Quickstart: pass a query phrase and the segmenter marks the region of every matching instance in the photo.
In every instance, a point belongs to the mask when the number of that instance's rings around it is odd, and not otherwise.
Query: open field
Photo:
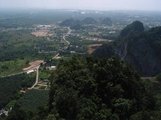
[[[38,31],[32,32],[31,34],[37,37],[43,37],[52,36],[54,34],[52,34],[47,30],[40,30]]]
[[[44,63],[44,61],[42,60],[37,60],[29,63],[30,66],[29,66],[25,68],[23,68],[23,71],[26,71],[24,72],[36,69],[37,67]]]
[[[3,76],[7,76],[11,74],[15,74],[19,72],[22,72],[22,68],[26,66],[26,64],[27,60],[17,59],[18,60],[13,60],[2,62],[0,62],[0,77]]]

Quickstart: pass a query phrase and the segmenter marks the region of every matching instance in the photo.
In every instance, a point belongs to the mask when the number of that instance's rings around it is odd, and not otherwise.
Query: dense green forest
[[[38,90],[34,89],[30,91],[29,91],[22,97],[17,101],[17,103],[21,108],[22,110],[35,113],[36,111],[37,113],[38,108],[43,107],[46,105],[47,105],[48,101],[49,93],[48,95],[49,91],[47,90]]]
[[[18,74],[20,75],[16,75],[8,77],[3,77],[1,78],[0,76],[0,84],[1,82],[0,87],[0,108],[4,107],[5,105],[11,101],[19,98],[19,92],[22,88],[26,88],[31,87],[35,80],[35,75],[33,74],[29,75],[23,74]]]
[[[77,56],[69,60],[62,60],[58,66],[56,71],[53,72],[50,77],[50,87],[48,105],[40,108],[36,114],[29,112],[24,111],[19,105],[16,105],[9,115],[7,120],[14,120],[12,119],[21,120],[59,120],[146,120],[160,120],[161,116],[160,111],[161,102],[160,104],[161,95],[160,93],[161,89],[160,76],[157,77],[157,80],[153,81],[147,80],[142,80],[136,72],[130,67],[122,61],[115,58],[105,59],[100,60],[91,58],[82,58]]]
[[[73,18],[67,19],[65,20],[60,23],[61,26],[67,26],[77,30],[83,28],[84,25],[106,25],[111,26],[112,24],[112,20],[109,18],[97,19],[97,20],[91,17],[87,17],[82,20],[78,19],[80,20],[74,19]]]

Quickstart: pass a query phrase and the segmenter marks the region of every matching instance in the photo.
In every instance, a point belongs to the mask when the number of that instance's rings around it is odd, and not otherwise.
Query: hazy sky
[[[161,0],[0,0],[0,8],[33,8],[58,9],[82,9],[107,10],[146,10],[161,11]]]

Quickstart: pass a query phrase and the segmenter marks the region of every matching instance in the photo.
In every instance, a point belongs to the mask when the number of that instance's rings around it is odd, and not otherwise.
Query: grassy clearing
[[[17,73],[22,71],[23,67],[25,67],[27,62],[27,60],[18,59],[16,60],[7,61],[3,62],[0,62],[0,76],[7,76],[8,75]]]

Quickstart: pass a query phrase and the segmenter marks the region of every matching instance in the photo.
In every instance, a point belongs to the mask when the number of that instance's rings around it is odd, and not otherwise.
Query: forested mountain
[[[72,19],[67,19],[61,22],[60,24],[61,26],[65,26],[72,27],[80,25],[100,25],[98,24],[102,25],[106,25],[111,26],[112,24],[112,20],[109,18],[108,17],[97,20],[91,17],[87,17],[82,20],[78,20],[71,18]]]
[[[94,18],[88,17],[84,19],[80,22],[83,24],[97,24],[97,22]]]
[[[73,19],[71,18],[72,19],[67,19],[61,22],[60,24],[61,26],[65,26],[72,27],[77,25],[81,23],[79,22],[81,21]]]
[[[97,24],[97,22],[94,18],[88,17],[82,20],[78,20],[71,18],[72,19],[67,19],[61,22],[60,25],[63,26],[73,27],[79,25],[84,25],[93,24]]]
[[[132,34],[136,34],[136,35],[144,31],[144,28],[143,23],[142,23],[139,21],[134,21],[134,22],[129,25],[128,25],[122,30],[120,34],[120,38],[122,38],[127,37],[127,36]],[[130,37],[131,37],[131,36],[130,35]]]
[[[23,111],[17,106],[11,113],[7,120],[13,120],[16,115],[16,120],[63,120],[124,120],[145,120],[141,118],[149,117],[148,114],[157,114],[152,120],[157,120],[154,118],[160,118],[159,112],[153,111],[156,107],[155,105],[155,101],[152,94],[148,90],[136,72],[123,62],[113,58],[107,59],[98,60],[90,58],[85,58],[75,57],[70,60],[61,61],[57,68],[57,70],[53,72],[50,78],[50,83],[49,104],[38,112],[36,115],[30,114]]]
[[[104,45],[96,50],[94,54],[94,56],[101,57],[107,57],[116,56],[124,60],[128,63],[132,65],[141,75],[146,76],[150,76],[155,75],[161,72],[161,53],[160,55],[161,47],[161,27],[159,27],[153,28],[147,31],[144,31],[144,28],[142,23],[138,21],[136,21],[129,25],[121,31],[120,35],[117,40],[113,43],[112,44]]]
[[[108,18],[104,18],[101,22],[101,24],[106,25],[107,25],[111,26],[112,24],[112,20],[111,19],[107,17]]]

